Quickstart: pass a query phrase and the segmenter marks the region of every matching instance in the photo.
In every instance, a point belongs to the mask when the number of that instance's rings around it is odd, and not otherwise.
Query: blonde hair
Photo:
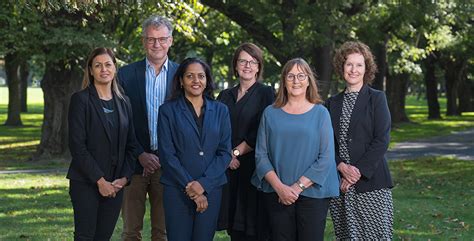
[[[87,60],[87,63],[84,70],[84,75],[82,83],[82,89],[86,89],[89,85],[93,84],[94,78],[91,72],[92,64],[93,61],[96,56],[106,54],[110,56],[116,68],[117,64],[114,52],[111,49],[103,47],[99,47],[91,51]],[[122,88],[120,86],[118,82],[116,74],[115,74],[114,78],[113,78],[111,87],[114,94],[118,96],[119,98],[124,99]]]
[[[288,92],[286,88],[287,86],[286,77],[291,70],[295,65],[305,73],[308,77],[309,86],[306,90],[306,98],[309,102],[315,104],[319,104],[323,102],[318,92],[318,88],[316,84],[316,77],[314,73],[309,65],[304,59],[300,58],[295,58],[288,61],[284,66],[282,70],[280,81],[280,86],[276,96],[276,99],[273,105],[277,108],[280,108],[287,104],[288,100]]]

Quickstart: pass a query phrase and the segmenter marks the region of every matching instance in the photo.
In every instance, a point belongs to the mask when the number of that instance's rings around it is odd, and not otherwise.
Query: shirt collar
[[[162,67],[164,71],[167,71],[168,69],[168,57],[167,57]],[[147,71],[149,68],[153,68],[153,66],[149,61],[147,57],[146,59],[146,65]]]

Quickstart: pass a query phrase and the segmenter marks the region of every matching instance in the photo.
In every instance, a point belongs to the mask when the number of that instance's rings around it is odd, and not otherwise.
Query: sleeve
[[[320,113],[321,123],[319,127],[320,131],[319,142],[319,152],[317,157],[313,164],[304,172],[303,176],[308,178],[317,185],[321,186],[325,183],[329,174],[333,169],[335,172],[334,151],[334,137],[333,130],[330,117],[328,112],[324,107]]]
[[[88,114],[87,113],[87,101],[81,100],[81,96],[77,93],[74,93],[71,98],[68,115],[69,139],[69,147],[72,158],[72,162],[76,162],[75,166],[79,168],[81,173],[82,173],[92,182],[96,182],[105,175],[94,158],[88,150],[86,145],[88,136],[87,133],[86,123]]]
[[[121,175],[123,178],[123,176],[127,177],[129,183],[134,172],[137,158],[137,151],[139,148],[139,146],[135,133],[133,121],[133,115],[131,107],[128,98],[125,98],[125,105],[127,109],[129,122],[127,137],[126,146],[125,160]]]
[[[256,117],[252,122],[244,139],[247,144],[254,149],[255,149],[256,142],[258,130],[263,111],[265,110],[265,108],[273,103],[275,98],[275,94],[273,88],[269,86],[267,87],[262,88],[262,96],[261,101],[263,102],[257,104],[260,108]]]
[[[374,123],[373,132],[373,137],[369,145],[366,150],[367,150],[361,158],[355,162],[355,166],[359,169],[363,177],[370,179],[374,173],[380,163],[384,160],[384,156],[388,148],[390,142],[390,138],[391,118],[385,94],[382,91],[375,99],[373,103],[374,108],[373,115],[373,125]]]
[[[182,165],[180,161],[177,156],[177,153],[174,142],[176,133],[174,133],[175,127],[174,129],[173,122],[169,116],[172,109],[167,108],[162,104],[158,116],[158,137],[159,135],[158,143],[159,141],[158,147],[160,160],[164,170],[171,173],[170,176],[174,177],[178,184],[184,189],[189,182],[193,181],[192,177]]]
[[[226,106],[222,106],[224,110],[220,116],[220,138],[218,146],[213,159],[210,163],[203,175],[197,180],[202,186],[207,193],[210,193],[216,186],[220,184],[217,180],[224,175],[231,160],[231,129],[230,118],[228,110]]]
[[[258,179],[258,183],[256,183],[256,188],[261,189],[262,187],[262,181],[267,173],[275,169],[274,168],[270,160],[268,150],[268,139],[267,120],[266,122],[268,111],[264,111],[260,123],[257,136],[256,145],[255,155],[256,161],[256,167],[255,171]]]

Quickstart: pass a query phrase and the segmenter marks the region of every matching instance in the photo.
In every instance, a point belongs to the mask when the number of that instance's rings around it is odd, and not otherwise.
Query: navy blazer
[[[133,121],[137,140],[140,145],[135,154],[137,156],[144,152],[151,152],[150,145],[150,139],[148,123],[148,117],[146,101],[146,59],[130,64],[119,69],[118,75],[118,79],[128,98],[129,96],[134,116],[133,115]],[[168,60],[167,81],[167,86],[166,99],[168,99],[171,94],[172,82],[178,66],[175,62]],[[135,174],[143,174],[143,168],[137,159],[135,167]]]
[[[352,112],[348,133],[348,147],[351,164],[357,167],[360,171],[362,176],[360,180],[356,183],[355,187],[358,192],[366,192],[380,189],[393,187],[393,184],[385,155],[389,146],[390,138],[391,118],[385,95],[383,91],[376,90],[364,84],[360,91]],[[330,113],[335,136],[336,158],[337,165],[342,161],[339,152],[339,144],[340,120],[343,103],[344,92],[342,92],[328,99],[325,104]]]
[[[118,158],[115,170],[112,166],[112,152],[110,128],[105,116],[102,105],[94,85],[90,86],[78,92],[74,93],[71,97],[68,116],[69,132],[69,147],[71,154],[72,160],[66,177],[72,180],[96,183],[103,176],[108,182],[125,176],[129,182],[132,174],[136,157],[134,155],[138,146],[134,131],[134,127],[131,122],[132,112],[130,104],[127,98],[122,99],[114,94],[114,100],[118,113],[119,127],[118,144]]]
[[[221,186],[227,182],[225,172],[231,160],[231,130],[230,119],[227,107],[223,104],[219,102],[205,98],[205,105],[206,105],[201,136],[199,133],[198,128],[191,112],[185,102],[185,97],[181,96],[176,99],[164,103],[160,108],[158,121],[159,149],[159,155],[163,171],[161,179],[161,183],[183,189],[190,182],[194,180],[198,181],[208,194],[214,189]]]

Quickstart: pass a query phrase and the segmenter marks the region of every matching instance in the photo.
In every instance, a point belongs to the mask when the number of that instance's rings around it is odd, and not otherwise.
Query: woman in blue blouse
[[[265,193],[265,200],[269,215],[273,241],[290,241],[323,240],[326,219],[330,197],[339,196],[339,182],[335,162],[333,131],[329,114],[327,110],[323,105],[316,86],[314,74],[308,64],[300,57],[287,62],[283,68],[278,92],[275,103],[265,109],[259,126],[256,148],[256,171],[251,182]]]
[[[212,99],[213,83],[210,69],[207,64],[196,58],[189,58],[184,60],[178,68],[174,77],[172,99],[160,106],[158,122],[159,149],[159,157],[162,163],[162,173],[161,182],[164,186],[163,197],[168,241],[212,241],[217,225],[217,220],[220,207],[222,187],[227,181],[225,172],[231,160],[231,130],[229,114],[226,106]]]

